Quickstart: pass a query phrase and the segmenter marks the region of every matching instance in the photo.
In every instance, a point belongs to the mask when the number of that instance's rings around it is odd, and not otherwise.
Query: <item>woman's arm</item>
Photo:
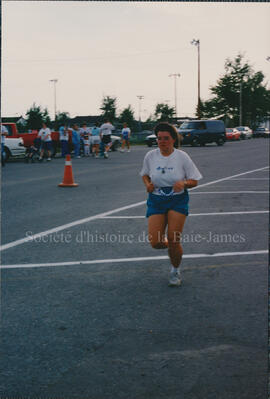
[[[154,186],[152,182],[151,181],[150,177],[147,175],[143,175],[145,176],[142,176],[143,183],[145,184],[147,191],[148,192],[153,192],[154,190]]]
[[[185,189],[187,189],[192,188],[197,186],[198,180],[188,179],[186,180],[179,181],[174,184],[173,188],[175,192],[179,192]]]

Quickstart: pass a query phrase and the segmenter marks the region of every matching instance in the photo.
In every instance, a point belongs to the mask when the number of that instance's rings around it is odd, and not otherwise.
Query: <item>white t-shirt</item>
[[[107,122],[109,123],[105,123],[101,125],[100,130],[101,134],[104,135],[111,135],[112,131],[113,129],[114,131],[114,127],[111,123]]]
[[[126,127],[127,128],[123,128],[121,134],[122,132],[123,137],[129,137],[129,136],[131,132],[130,128]]]
[[[48,128],[44,128],[40,129],[40,130],[38,134],[38,137],[40,137],[42,141],[48,142],[52,140],[51,137],[51,130]]]
[[[84,138],[84,136],[86,133],[89,137],[91,134],[91,129],[87,127],[88,128],[81,128],[79,129],[79,133],[82,138]]]
[[[64,127],[60,127],[59,132],[60,140],[63,141],[68,141],[69,139],[69,130],[70,130],[69,128],[65,129]]]
[[[2,133],[4,133],[8,134],[8,129],[3,125],[1,125],[1,139],[1,144],[5,144],[5,135],[3,134]]]
[[[162,187],[171,187],[178,181],[186,180],[190,179],[199,180],[203,177],[187,153],[181,150],[174,149],[173,153],[169,156],[166,157],[162,155],[159,148],[150,151],[146,154],[143,163],[143,167],[140,173],[141,176],[148,175],[155,187],[153,194],[162,195],[158,189]],[[183,189],[181,192],[173,193],[173,195],[181,194],[185,191]]]

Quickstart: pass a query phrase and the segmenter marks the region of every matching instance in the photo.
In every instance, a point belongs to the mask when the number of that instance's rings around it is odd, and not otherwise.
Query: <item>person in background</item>
[[[37,156],[39,155],[39,151],[41,144],[41,139],[38,137],[37,136],[34,140],[33,144],[28,148],[27,147],[25,157],[25,161],[27,164],[30,160],[33,164],[34,162],[35,156]]]
[[[74,124],[72,130],[72,143],[74,147],[74,155],[76,158],[80,158],[80,135],[79,126],[76,124]]]
[[[84,152],[84,156],[88,156],[89,158],[90,154],[90,142],[91,136],[90,129],[88,129],[84,131],[83,136]]]
[[[108,119],[105,119],[105,123],[102,124],[100,128],[100,131],[102,143],[103,143],[105,148],[104,153],[104,158],[108,158],[108,152],[112,144],[111,139],[112,130],[114,130],[115,129]]]
[[[1,162],[2,166],[5,166],[5,160],[6,156],[4,148],[5,144],[5,139],[8,134],[8,132],[7,128],[3,125],[1,123]]]
[[[95,122],[93,129],[92,127],[91,135],[92,133],[91,143],[92,141],[92,152],[93,156],[95,153],[95,158],[98,158],[100,142],[101,142],[100,135],[100,130]]]
[[[41,149],[40,154],[39,161],[42,161],[43,159],[44,154],[45,150],[46,150],[48,154],[47,161],[51,161],[52,142],[51,135],[51,131],[49,127],[47,127],[46,123],[43,123],[41,128],[38,134],[38,136],[41,140]]]
[[[128,128],[127,123],[124,123],[123,126],[122,133],[121,131],[122,137],[122,146],[120,152],[124,152],[125,146],[126,145],[128,150],[126,151],[129,152],[130,152],[130,139],[131,131],[129,127]]]
[[[69,155],[69,148],[68,144],[69,140],[69,135],[68,128],[66,124],[65,124],[59,128],[59,134],[61,149],[61,157],[65,157],[68,153]]]
[[[86,155],[85,150],[85,137],[86,137],[90,138],[91,132],[90,128],[88,128],[86,122],[84,122],[83,121],[82,126],[79,130],[80,134],[80,147],[81,147],[83,151],[82,151],[84,155]],[[90,148],[90,141],[88,147],[86,151],[88,151]],[[89,140],[87,139],[86,139],[87,141]]]
[[[195,187],[202,176],[197,168],[188,154],[181,150],[175,148],[178,144],[178,133],[173,125],[167,123],[159,123],[155,129],[159,148],[148,152],[145,156],[143,163],[143,167],[140,173],[148,193],[147,210],[149,237],[151,245],[154,249],[163,249],[168,248],[168,252],[171,264],[171,268],[169,282],[169,286],[179,286],[181,283],[180,264],[182,259],[183,251],[181,244],[181,236],[186,218],[188,214],[189,195],[187,189]]]

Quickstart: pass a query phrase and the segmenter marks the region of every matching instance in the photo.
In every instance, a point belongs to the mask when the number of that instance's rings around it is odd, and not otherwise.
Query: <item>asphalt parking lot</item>
[[[82,158],[72,160],[74,179],[78,188],[58,188],[64,173],[64,159],[55,159],[51,162],[28,164],[18,161],[8,163],[2,171],[2,236],[1,267],[2,343],[0,396],[5,398],[124,399],[180,399],[263,399],[267,398],[268,342],[267,323],[269,190],[268,139],[228,142],[224,146],[184,147],[204,176],[198,187],[190,191],[190,213],[183,234],[183,286],[173,289],[167,286],[169,266],[166,250],[154,251],[147,241],[147,221],[144,216],[146,195],[139,173],[144,156],[150,149],[144,146],[133,146],[131,153],[111,152],[109,159]]]

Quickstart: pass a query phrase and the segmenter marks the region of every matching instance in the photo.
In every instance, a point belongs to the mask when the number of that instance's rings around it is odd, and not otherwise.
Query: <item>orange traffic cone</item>
[[[60,187],[76,187],[79,185],[75,183],[74,183],[72,170],[71,157],[70,155],[66,155],[65,166],[64,173],[63,182],[58,185]]]

